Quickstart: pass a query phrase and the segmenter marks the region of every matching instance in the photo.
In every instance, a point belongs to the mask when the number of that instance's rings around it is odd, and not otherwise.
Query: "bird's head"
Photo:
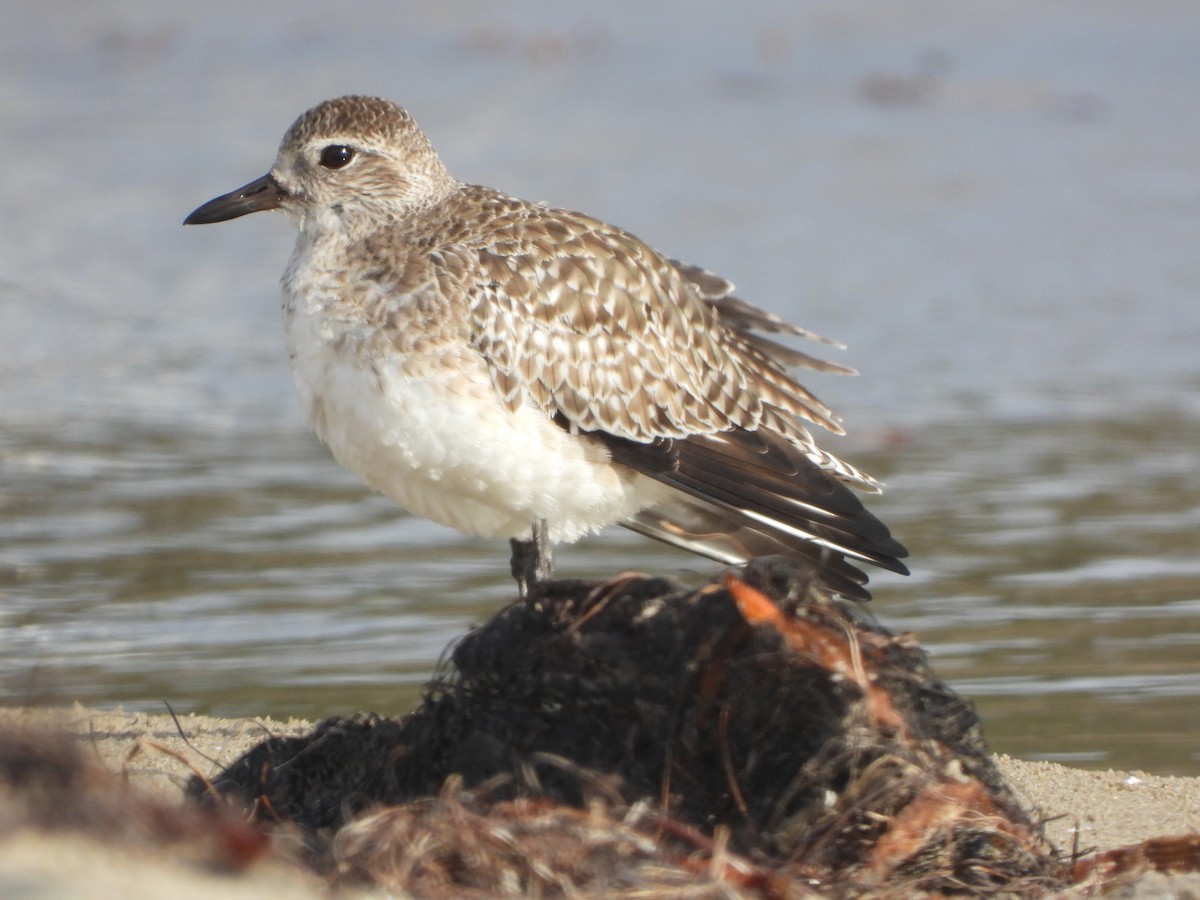
[[[184,224],[202,224],[223,221],[261,210],[283,209],[304,229],[319,229],[340,232],[353,241],[384,227],[401,223],[435,205],[457,187],[424,134],[405,110],[389,101],[371,97],[350,96],[327,101],[307,111],[286,131],[270,173],[242,187],[202,205],[189,215]]]

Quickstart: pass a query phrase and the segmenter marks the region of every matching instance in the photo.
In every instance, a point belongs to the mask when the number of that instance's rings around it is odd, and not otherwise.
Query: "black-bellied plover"
[[[615,523],[727,564],[777,552],[805,559],[828,589],[864,600],[866,577],[848,558],[903,573],[905,550],[847,487],[878,492],[879,482],[816,446],[807,423],[842,433],[833,412],[786,372],[790,365],[848,373],[755,332],[814,336],[736,297],[724,278],[663,256],[635,236],[589,216],[522,200],[454,179],[408,113],[388,100],[346,96],[322,103],[301,116],[287,132],[269,174],[195,209],[185,224],[214,223],[261,210],[282,209],[299,225],[299,238],[282,280],[286,343],[301,404],[316,432],[343,465],[409,511],[471,534],[509,537],[520,592],[551,574],[551,547]]]

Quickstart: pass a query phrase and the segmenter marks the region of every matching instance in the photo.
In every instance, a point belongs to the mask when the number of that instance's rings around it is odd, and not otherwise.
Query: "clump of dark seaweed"
[[[232,797],[263,821],[287,821],[305,834],[313,863],[337,880],[358,879],[428,896],[588,892],[674,895],[681,884],[738,894],[785,896],[821,893],[1034,893],[1066,882],[1067,870],[1005,785],[988,753],[973,708],[936,677],[913,639],[888,633],[852,606],[825,597],[785,561],[761,560],[720,580],[694,589],[665,579],[628,575],[597,583],[549,582],[462,639],[418,710],[399,720],[370,716],[326,720],[305,738],[267,739],[208,786],[194,782],[193,793]]]

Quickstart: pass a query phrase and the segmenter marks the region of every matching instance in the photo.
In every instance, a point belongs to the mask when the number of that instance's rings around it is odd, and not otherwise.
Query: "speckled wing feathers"
[[[579,431],[605,431],[639,441],[726,430],[731,427],[755,429],[770,417],[805,441],[802,419],[840,432],[832,411],[793,379],[765,345],[737,327],[749,311],[767,316],[746,304],[724,306],[733,323],[723,318],[721,302],[729,298],[706,299],[684,272],[632,236],[583,215],[531,205],[519,217],[505,211],[493,224],[488,242],[478,250],[481,268],[487,276],[474,287],[470,303],[475,345],[488,361],[500,395],[513,406],[528,402],[550,413],[559,412]]]
[[[630,235],[583,215],[531,205],[516,208],[501,204],[476,249],[482,275],[469,293],[472,340],[488,364],[498,395],[511,408],[531,403],[571,432],[591,435],[607,444],[615,460],[677,490],[689,499],[663,503],[621,524],[727,562],[766,552],[808,553],[847,596],[865,596],[863,575],[841,557],[850,555],[902,573],[905,550],[845,485],[877,491],[876,481],[816,446],[805,425],[813,422],[841,434],[835,414],[785,371],[790,364],[837,372],[851,371],[788,348],[753,332],[796,334],[823,340],[731,295],[732,284],[706,270],[666,259]],[[474,199],[486,219],[489,200],[483,193]]]

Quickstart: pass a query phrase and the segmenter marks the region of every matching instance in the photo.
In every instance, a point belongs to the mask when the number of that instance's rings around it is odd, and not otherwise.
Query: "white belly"
[[[325,322],[302,315],[288,319],[288,344],[300,403],[317,433],[341,464],[410,512],[474,535],[529,538],[533,521],[546,519],[552,542],[569,542],[628,516],[654,502],[663,490],[656,483],[609,461],[608,451],[595,441],[569,434],[532,407],[509,412],[496,397],[482,360],[466,347],[455,357],[440,356],[415,364],[385,350],[364,348],[364,340],[331,339]]]

